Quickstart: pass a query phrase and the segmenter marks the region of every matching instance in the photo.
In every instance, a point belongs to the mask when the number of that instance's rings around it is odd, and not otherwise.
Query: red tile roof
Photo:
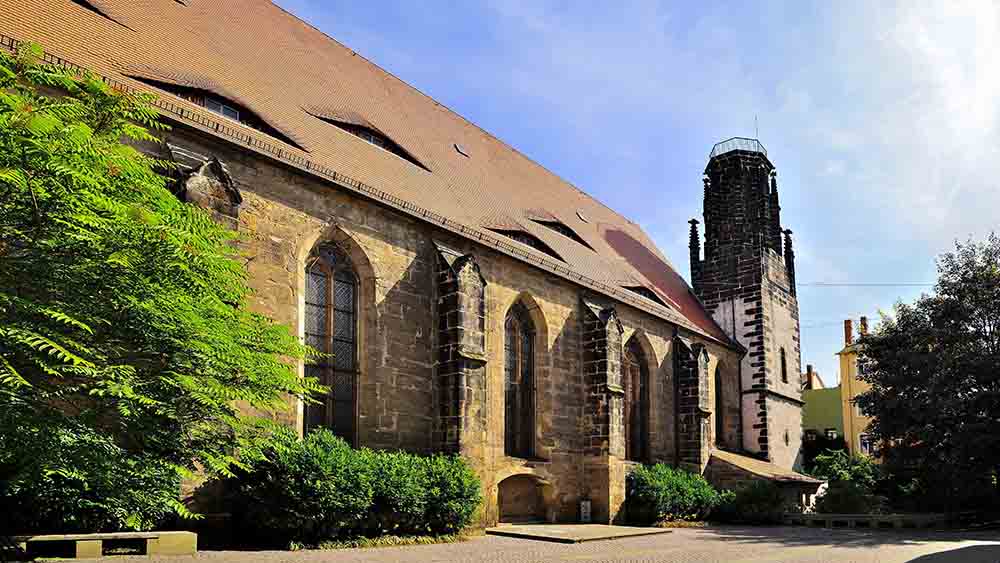
[[[69,0],[0,0],[0,32],[17,40],[37,41],[50,53],[134,88],[152,90],[142,79],[206,90],[245,107],[301,148],[219,117],[188,101],[160,92],[166,115],[230,138],[238,135],[246,144],[329,179],[335,173],[339,183],[382,198],[401,210],[427,218],[439,216],[446,227],[694,331],[730,345],[734,345],[701,306],[684,281],[641,228],[457,114],[267,0],[90,0],[93,11]],[[320,119],[317,115],[333,117],[380,131],[425,167],[428,171]],[[564,260],[562,264],[539,251],[516,242],[498,243],[489,228],[517,228],[539,238]],[[670,307],[663,307],[619,288],[643,284],[657,292]],[[588,247],[531,220],[541,219],[563,223],[588,243]]]

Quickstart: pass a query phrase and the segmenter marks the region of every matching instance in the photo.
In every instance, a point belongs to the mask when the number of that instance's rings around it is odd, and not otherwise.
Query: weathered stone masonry
[[[611,302],[507,256],[399,214],[328,184],[181,127],[167,134],[175,154],[189,155],[192,174],[185,179],[191,198],[240,230],[256,309],[300,331],[305,259],[319,243],[334,242],[349,255],[359,277],[357,406],[357,445],[376,448],[456,452],[466,457],[484,481],[483,525],[499,521],[501,489],[529,512],[537,504],[539,520],[577,521],[580,500],[590,499],[595,521],[611,522],[621,518],[626,473],[635,464],[625,461],[622,411],[621,360],[624,343],[633,338],[642,346],[650,374],[648,449],[650,461],[675,463],[678,443],[693,464],[705,466],[711,434],[710,372],[725,365],[724,380],[735,382],[740,351],[695,335],[632,307]],[[504,318],[514,303],[522,303],[534,323],[535,400],[534,457],[525,460],[504,455]],[[694,398],[699,414],[691,438],[677,423],[676,374],[682,373],[673,354],[694,345],[706,362],[682,388]],[[301,429],[302,409],[294,405],[280,420]],[[727,393],[727,409],[738,409],[739,397]],[[678,344],[678,330],[686,344]]]
[[[485,348],[485,297],[486,283],[473,256],[464,255],[443,245],[435,244],[438,254],[437,295],[438,340],[437,389],[440,413],[434,443],[436,449],[443,452],[463,454],[478,467],[482,464],[483,448],[486,434],[485,417]]]

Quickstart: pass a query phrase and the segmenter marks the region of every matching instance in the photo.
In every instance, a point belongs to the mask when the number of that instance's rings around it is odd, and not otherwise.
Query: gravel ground
[[[428,563],[461,561],[518,563],[523,562],[595,561],[617,562],[634,561],[695,563],[720,562],[733,563],[830,562],[1000,563],[1000,531],[984,532],[865,531],[795,527],[716,527],[697,529],[677,529],[669,534],[570,545],[492,536],[475,537],[465,542],[426,546],[295,552],[258,551],[204,551],[193,557],[125,557],[105,558],[92,561],[161,561],[165,563],[261,563],[330,561],[335,562],[403,562]]]

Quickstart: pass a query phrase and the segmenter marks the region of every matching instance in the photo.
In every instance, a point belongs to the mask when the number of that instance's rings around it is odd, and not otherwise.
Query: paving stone
[[[340,563],[391,562],[407,563],[470,562],[524,563],[576,561],[694,563],[724,562],[743,563],[816,563],[820,562],[897,563],[994,563],[1000,560],[1000,538],[996,532],[960,533],[956,532],[831,530],[799,527],[732,527],[677,529],[668,534],[570,544],[537,541],[495,536],[474,537],[468,541],[450,544],[385,548],[288,552],[266,551],[204,551],[195,556],[169,557],[120,557],[97,560],[107,562],[193,563],[305,563],[334,561]]]

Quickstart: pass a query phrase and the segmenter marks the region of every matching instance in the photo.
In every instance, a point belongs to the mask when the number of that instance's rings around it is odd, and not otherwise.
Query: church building
[[[768,478],[801,496],[819,483],[795,472],[801,438],[799,325],[791,231],[782,227],[775,168],[758,140],[730,139],[712,148],[704,179],[704,242],[696,220],[690,224],[692,285],[687,284],[641,228],[493,136],[268,0],[0,0],[0,48],[11,50],[24,40],[42,44],[50,61],[94,71],[118,89],[156,93],[155,105],[171,128],[141,150],[178,163],[175,192],[239,233],[257,310],[292,328],[304,341],[331,356],[300,369],[331,387],[321,404],[305,406],[292,400],[280,420],[301,432],[326,427],[357,447],[461,454],[483,480],[483,525],[517,521],[576,522],[588,500],[594,522],[622,521],[626,474],[640,463],[667,463],[700,472],[722,487]]]

